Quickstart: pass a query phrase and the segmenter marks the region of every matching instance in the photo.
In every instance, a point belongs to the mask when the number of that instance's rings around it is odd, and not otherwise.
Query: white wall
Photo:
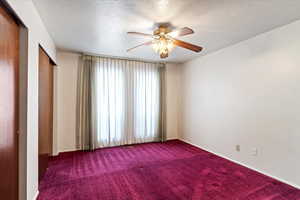
[[[76,150],[76,102],[77,74],[78,70],[79,54],[69,52],[59,51],[57,54],[57,62],[58,66],[56,69],[55,77],[56,81],[55,85],[55,102],[54,133],[57,143],[53,146],[57,146],[56,154],[60,152]],[[179,101],[178,88],[180,87],[179,78],[180,66],[175,64],[167,64],[166,73],[166,91],[167,95],[166,99],[167,103],[167,114],[166,112],[167,120],[167,139],[173,139],[178,138],[178,105]]]
[[[235,45],[186,63],[182,68],[183,95],[182,138],[185,140],[239,162],[290,183],[296,186],[300,187],[300,158],[300,85],[300,20],[293,23],[271,31]],[[258,156],[252,155],[252,148],[258,148]],[[239,144],[241,148],[240,152],[235,151],[235,146]]]
[[[38,190],[38,52],[39,44],[41,44],[50,57],[55,61],[56,59],[56,50],[55,45],[47,31],[34,5],[31,0],[6,0],[9,4],[28,29],[28,88],[27,111],[27,131],[20,133],[27,136],[26,144],[21,147],[27,147],[26,152],[27,156],[25,166],[26,164],[26,174],[22,174],[22,176],[26,176],[26,185],[20,185],[20,187],[26,187],[26,194],[21,194],[20,199],[26,199],[30,200],[34,199],[37,194]]]
[[[54,119],[55,123],[54,125],[55,129],[54,134],[57,138],[57,152],[70,151],[76,150],[76,114],[77,82],[78,64],[80,56],[81,55],[73,53],[67,52],[58,52],[57,57],[57,61],[58,67],[56,68],[55,77],[56,86],[55,91],[55,108]]]
[[[181,88],[180,81],[181,65],[179,64],[173,64],[169,63],[167,64],[166,65],[166,75],[165,79],[166,83],[166,126],[167,138],[168,140],[173,139],[178,139],[179,133],[179,111],[180,105],[179,107],[180,101],[180,86]]]

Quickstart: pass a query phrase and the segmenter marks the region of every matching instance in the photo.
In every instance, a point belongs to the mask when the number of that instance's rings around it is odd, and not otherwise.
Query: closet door
[[[48,159],[52,152],[52,143],[53,133],[52,135],[53,127],[53,67],[50,62],[49,57],[41,47],[39,50],[39,180],[42,178],[48,166]]]
[[[0,5],[0,199],[11,200],[16,200],[18,197],[18,137],[17,133],[18,129],[18,86],[19,52],[19,27],[5,9]]]

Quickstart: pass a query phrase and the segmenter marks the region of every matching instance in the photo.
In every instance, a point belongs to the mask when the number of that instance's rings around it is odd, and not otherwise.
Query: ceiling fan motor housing
[[[171,29],[169,27],[165,26],[159,26],[159,28],[153,31],[155,32],[152,34],[157,35],[166,34],[171,32]]]

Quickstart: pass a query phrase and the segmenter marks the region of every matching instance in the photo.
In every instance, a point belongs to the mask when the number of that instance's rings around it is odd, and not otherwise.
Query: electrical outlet
[[[240,152],[240,145],[236,145],[236,151],[239,152]]]
[[[251,155],[256,156],[258,155],[258,149],[256,148],[252,148],[251,153]]]

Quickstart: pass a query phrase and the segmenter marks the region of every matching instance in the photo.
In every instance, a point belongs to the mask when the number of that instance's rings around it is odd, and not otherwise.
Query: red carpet
[[[153,143],[143,144],[126,147],[117,147],[101,149],[94,152],[77,152],[63,153],[56,157],[50,162],[50,166],[39,187],[39,200],[300,200],[300,190],[299,190],[229,161],[180,141],[175,140],[164,143]]]

